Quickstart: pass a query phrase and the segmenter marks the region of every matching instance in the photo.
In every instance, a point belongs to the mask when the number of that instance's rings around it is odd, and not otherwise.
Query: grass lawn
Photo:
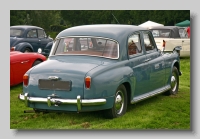
[[[125,115],[121,117],[113,119],[105,119],[101,111],[95,112],[79,113],[49,113],[45,114],[41,113],[38,114],[34,113],[23,113],[24,110],[32,110],[31,108],[27,108],[24,103],[16,97],[22,92],[22,84],[15,86],[10,88],[10,129],[109,129],[113,130],[118,129],[131,129],[135,130],[158,129],[164,129],[169,130],[173,129],[186,130],[190,130],[191,126],[190,115],[191,117],[190,108],[190,58],[181,58],[181,70],[183,74],[180,79],[179,91],[177,95],[167,96],[162,94],[137,103],[135,104],[129,105],[127,111]]]

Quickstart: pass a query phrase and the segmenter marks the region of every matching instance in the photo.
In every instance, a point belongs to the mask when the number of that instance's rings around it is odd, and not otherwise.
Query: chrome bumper
[[[80,111],[81,111],[81,106],[87,106],[102,105],[106,103],[106,99],[81,99],[81,97],[79,96],[77,96],[77,99],[64,99],[48,97],[47,98],[33,97],[28,97],[28,93],[26,93],[23,95],[21,94],[18,96],[20,100],[21,100],[25,101],[25,105],[28,106],[28,103],[31,102],[37,102],[48,103],[46,104],[50,107],[52,105],[59,106],[61,104],[73,104],[77,105],[77,110]]]

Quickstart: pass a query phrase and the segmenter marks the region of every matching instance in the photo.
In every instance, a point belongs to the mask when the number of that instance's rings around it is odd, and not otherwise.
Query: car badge
[[[48,79],[53,80],[59,80],[60,78],[56,76],[49,76]]]

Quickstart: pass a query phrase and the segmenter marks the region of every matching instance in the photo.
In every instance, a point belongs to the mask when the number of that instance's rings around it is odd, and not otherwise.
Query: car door
[[[43,31],[45,30],[39,29],[38,30],[38,36],[40,48],[41,48],[43,52],[45,47],[46,47],[47,43],[49,43],[49,39],[47,37],[45,32]]]
[[[37,30],[36,29],[32,29],[28,31],[27,34],[27,42],[28,42],[32,45],[34,53],[35,51],[36,53],[40,45],[37,33]]]
[[[10,86],[14,85],[15,83],[14,76],[13,67],[10,61]]]
[[[143,44],[145,49],[146,57],[147,59],[146,60],[148,63],[148,69],[147,67],[149,74],[149,83],[147,87],[149,92],[154,91],[158,90],[156,89],[162,89],[160,88],[164,87],[165,77],[165,68],[164,59],[161,54],[161,53],[156,47],[156,45],[153,37],[150,31],[143,31],[143,40],[144,40]]]
[[[183,55],[190,56],[190,38],[182,38],[182,48],[181,53],[183,53]]]
[[[139,32],[134,32],[128,39],[128,48],[129,66],[132,68],[133,72],[132,79],[131,77],[132,83],[132,94],[131,98],[136,97],[148,92],[148,89],[144,86],[148,86],[149,80],[148,75],[149,77],[148,68],[148,64],[146,61],[146,57],[144,51],[141,46],[141,36]]]

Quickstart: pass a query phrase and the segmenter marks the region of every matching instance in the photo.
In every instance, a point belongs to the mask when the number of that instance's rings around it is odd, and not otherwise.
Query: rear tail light
[[[29,76],[26,74],[24,74],[23,79],[24,86],[27,86],[28,84]]]
[[[88,75],[85,79],[85,87],[86,89],[90,89],[91,85],[91,77],[89,76]]]
[[[165,47],[166,43],[164,39],[163,41],[163,45],[161,46]]]
[[[10,51],[14,51],[15,49],[15,47],[11,47]]]

